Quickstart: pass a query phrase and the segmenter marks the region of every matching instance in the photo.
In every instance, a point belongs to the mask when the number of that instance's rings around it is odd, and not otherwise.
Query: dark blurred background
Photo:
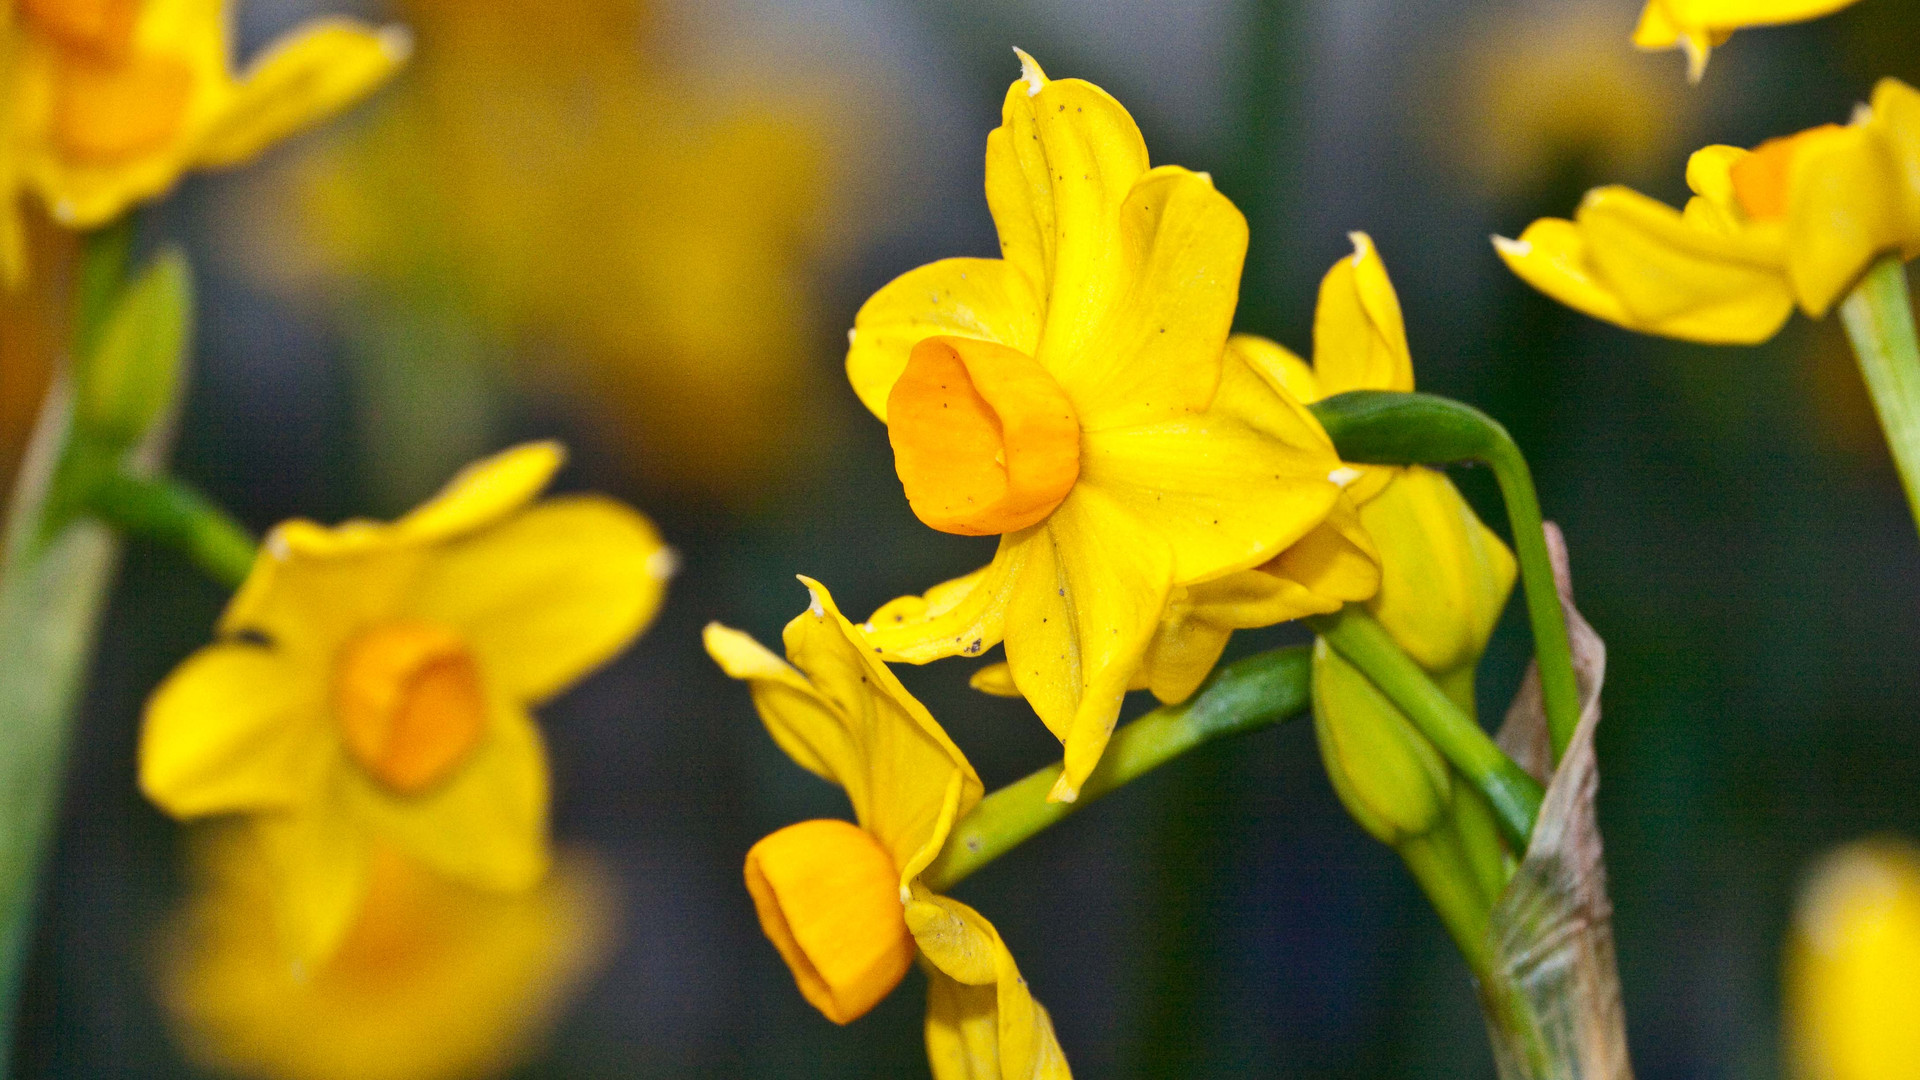
[[[1157,160],[1207,170],[1252,219],[1253,239],[1238,325],[1308,351],[1316,282],[1359,228],[1372,233],[1400,290],[1421,387],[1474,403],[1508,423],[1532,462],[1547,513],[1567,529],[1581,607],[1610,644],[1600,795],[1633,1054],[1643,1080],[1776,1075],[1780,946],[1798,879],[1814,854],[1878,830],[1920,834],[1920,547],[1838,325],[1797,319],[1765,348],[1714,348],[1638,338],[1549,304],[1503,270],[1486,239],[1571,210],[1586,187],[1618,180],[1679,203],[1686,152],[1843,120],[1881,74],[1919,75],[1920,8],[1876,0],[1807,26],[1739,33],[1691,89],[1680,56],[1631,50],[1638,0],[877,0],[416,0],[357,12],[415,26],[416,64],[366,107],[237,175],[195,181],[145,222],[146,239],[185,242],[200,274],[198,365],[177,466],[258,529],[289,516],[393,515],[467,460],[523,437],[560,436],[574,449],[561,486],[616,492],[652,516],[685,559],[662,617],[628,655],[546,708],[562,841],[601,853],[623,892],[623,942],[522,1077],[923,1076],[921,976],[844,1031],[809,1009],[758,929],[738,869],[754,839],[803,817],[845,813],[841,795],[786,761],[697,643],[713,618],[770,641],[805,601],[795,572],[821,577],[853,614],[982,563],[992,544],[931,533],[905,507],[880,425],[859,408],[839,369],[858,303],[892,276],[935,257],[995,251],[979,170],[1020,45],[1058,76],[1094,80],[1132,109]],[[1081,1076],[1492,1076],[1468,975],[1396,858],[1347,821],[1324,778],[1306,722],[1196,752],[1042,836],[957,890],[1006,936]],[[173,554],[137,544],[128,552],[74,751],[19,1050],[22,1076],[188,1076],[152,994],[152,933],[183,887],[178,830],[136,795],[132,755],[143,696],[208,633],[224,597]],[[960,660],[903,673],[995,786],[1046,763],[1058,749],[1024,706],[974,694]],[[1502,712],[1530,648],[1512,611],[1482,669],[1483,716]],[[243,3],[238,38],[246,51],[331,3]],[[1458,474],[1485,517],[1505,529],[1489,479]],[[1290,638],[1285,628],[1237,640],[1241,652]]]

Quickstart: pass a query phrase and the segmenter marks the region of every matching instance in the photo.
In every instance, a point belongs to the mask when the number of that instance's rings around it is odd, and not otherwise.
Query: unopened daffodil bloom
[[[133,203],[162,194],[188,169],[230,166],[247,160],[272,143],[349,105],[390,76],[410,50],[404,31],[376,29],[342,18],[317,19],[274,44],[239,74],[233,70],[229,3],[224,0],[21,0],[9,5],[7,95],[9,145],[0,155],[15,173],[11,181],[36,192],[59,222],[81,230],[107,223]],[[2,214],[10,221],[0,235],[17,236],[18,204],[10,187]],[[21,250],[16,242],[5,253],[10,276],[19,274]]]
[[[1065,768],[1052,797],[1071,800],[1099,758],[1172,590],[1261,565],[1317,527],[1334,508],[1340,464],[1323,430],[1305,409],[1223,354],[1247,243],[1246,220],[1203,173],[1150,164],[1138,127],[1118,101],[1084,80],[1050,80],[1022,53],[1023,74],[1005,97],[1002,124],[987,138],[986,187],[1003,259],[951,258],[908,272],[871,297],[856,317],[846,369],[860,399],[885,422],[907,501],[921,521],[944,532],[1000,537],[992,564],[915,607],[912,619],[893,606],[872,621],[871,644],[887,658],[919,663],[945,656],[976,655],[1004,639],[1012,680],[1065,747]]]
[[[1648,0],[1633,35],[1633,44],[1645,50],[1684,49],[1688,60],[1688,78],[1697,83],[1702,78],[1712,48],[1724,43],[1736,29],[1801,22],[1825,16],[1850,5],[1855,0]]]
[[[501,896],[443,880],[386,848],[376,852],[364,901],[335,954],[314,966],[289,964],[263,911],[272,905],[272,883],[255,849],[228,829],[222,843],[211,845],[204,884],[168,936],[161,963],[161,996],[189,1056],[211,1069],[271,1080],[467,1080],[505,1073],[550,1025],[572,991],[607,953],[613,910],[608,886],[594,865],[564,856],[541,884],[526,893]]]
[[[1536,220],[1517,240],[1495,237],[1496,248],[1511,269],[1535,288],[1579,311],[1639,332],[1701,342],[1754,343],[1771,338],[1797,306],[1811,317],[1822,318],[1879,256],[1896,251],[1905,259],[1920,253],[1920,92],[1895,79],[1884,79],[1847,126],[1828,125],[1764,143],[1752,150],[1712,145],[1691,155],[1686,178],[1695,195],[1682,212],[1622,186],[1601,187],[1589,193],[1573,218]]]
[[[1786,956],[1786,1042],[1788,1075],[1796,1080],[1892,1080],[1920,1075],[1920,977],[1920,851],[1904,841],[1876,840],[1852,844],[1828,856],[1804,891],[1794,918]]]
[[[371,849],[387,844],[443,875],[480,888],[509,893],[534,886],[547,868],[548,777],[541,737],[528,711],[617,653],[653,618],[673,559],[643,517],[610,499],[582,495],[533,502],[563,460],[558,445],[538,442],[510,450],[469,468],[433,499],[392,524],[353,521],[331,529],[297,519],[274,528],[219,624],[220,640],[189,658],[158,688],[149,703],[140,745],[140,783],[147,795],[176,818],[243,814],[273,869],[279,929],[292,956],[312,963],[333,952],[366,891]]]
[[[995,928],[970,907],[929,891],[919,877],[940,852],[955,823],[980,801],[984,787],[971,765],[926,708],[906,691],[820,584],[803,578],[812,594],[811,607],[786,625],[784,640],[790,665],[740,632],[714,624],[706,630],[706,649],[730,676],[746,681],[768,732],[796,763],[846,790],[856,820],[820,819],[789,826],[761,840],[747,855],[745,874],[763,929],[786,960],[804,997],[828,1018],[843,1025],[866,1013],[892,990],[918,955],[929,980],[926,1040],[935,1080],[1058,1080],[1070,1075],[1046,1010],[1037,1003]]]

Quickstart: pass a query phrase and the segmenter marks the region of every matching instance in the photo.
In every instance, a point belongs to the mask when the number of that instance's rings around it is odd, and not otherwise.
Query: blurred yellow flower
[[[249,215],[263,222],[266,246],[252,254],[291,286],[331,296],[343,280],[364,286],[353,301],[468,321],[549,386],[572,393],[625,442],[631,464],[651,483],[738,501],[769,493],[816,433],[821,417],[799,406],[815,320],[807,273],[837,223],[828,207],[857,183],[844,146],[858,122],[859,96],[805,85],[797,75],[769,73],[765,89],[703,71],[683,71],[653,54],[654,5],[628,0],[487,1],[401,0],[398,10],[420,31],[421,54],[365,127],[337,139],[258,192]]]
[[[616,654],[652,619],[673,561],[644,517],[609,499],[574,495],[530,505],[563,459],[557,444],[536,442],[471,466],[440,495],[391,525],[357,520],[331,529],[296,519],[275,528],[219,624],[221,640],[190,657],[155,692],[148,706],[140,747],[140,784],[149,797],[177,818],[244,813],[274,871],[281,929],[289,952],[309,963],[327,957],[345,933],[366,889],[371,849],[388,843],[437,872],[479,888],[510,892],[531,887],[546,871],[548,779],[541,737],[528,710]]]
[[[274,44],[236,77],[232,67],[228,4],[223,0],[19,0],[9,6],[5,34],[8,146],[0,152],[11,182],[36,192],[59,222],[77,230],[96,227],[118,216],[132,203],[160,195],[188,169],[227,166],[245,161],[270,144],[341,109],[383,82],[405,58],[411,45],[403,30],[377,30],[343,18],[317,19]],[[16,280],[22,268],[17,202],[9,186],[0,229],[6,272]]]
[[[1909,259],[1920,251],[1920,94],[1895,79],[1883,79],[1875,88],[1870,108],[1862,107],[1848,126],[1828,125],[1764,143],[1752,151],[1713,145],[1692,154],[1686,172],[1694,196],[1682,212],[1624,187],[1608,186],[1590,192],[1572,219],[1536,220],[1517,240],[1495,237],[1495,247],[1511,269],[1535,288],[1577,310],[1635,331],[1702,342],[1753,343],[1772,337],[1797,305],[1811,317],[1822,317],[1879,255],[1896,250]]]
[[[887,658],[916,662],[979,653],[1004,639],[1013,681],[1065,747],[1065,768],[1052,797],[1070,801],[1099,758],[1173,588],[1210,580],[1264,563],[1319,525],[1333,509],[1340,465],[1324,432],[1305,409],[1223,354],[1248,237],[1244,218],[1204,175],[1172,165],[1151,169],[1139,130],[1119,102],[1080,79],[1051,81],[1022,53],[1023,73],[1005,97],[1002,125],[988,136],[986,188],[1004,259],[945,259],[904,274],[868,300],[856,317],[846,369],[860,400],[888,425],[897,470],[914,513],[940,531],[1002,537],[991,565],[946,589],[943,604],[917,604],[914,618],[875,617],[870,640]]]
[[[386,848],[376,852],[366,897],[336,953],[312,967],[288,963],[270,921],[259,916],[272,906],[272,884],[256,849],[229,831],[210,845],[202,887],[165,937],[160,969],[161,998],[189,1055],[207,1068],[269,1080],[459,1080],[496,1075],[513,1066],[548,1027],[574,988],[603,958],[610,943],[614,908],[607,880],[590,862],[562,857],[551,875],[532,891],[508,896],[478,891],[438,878]]]
[[[1648,0],[1632,38],[1635,45],[1643,49],[1656,50],[1681,47],[1687,55],[1689,80],[1696,83],[1702,78],[1712,48],[1724,43],[1736,29],[1806,21],[1832,13],[1850,5],[1855,0]]]
[[[1786,1044],[1788,1075],[1799,1080],[1905,1080],[1920,1074],[1920,927],[1920,851],[1908,842],[1882,839],[1851,844],[1827,856],[1801,895],[1789,938],[1785,967]]]
[[[826,818],[789,826],[758,842],[748,855],[744,873],[764,930],[788,963],[805,998],[836,1023],[846,1024],[872,1008],[902,979],[917,950],[929,980],[926,1040],[935,1080],[1067,1078],[1069,1071],[1045,1010],[1033,997],[998,931],[972,908],[927,890],[919,876],[940,852],[954,824],[980,801],[984,787],[968,761],[922,704],[912,697],[837,609],[824,586],[804,578],[813,598],[809,610],[788,623],[783,636],[790,665],[740,632],[712,623],[705,634],[708,652],[730,676],[746,681],[768,732],[797,764],[846,789],[858,825]]]

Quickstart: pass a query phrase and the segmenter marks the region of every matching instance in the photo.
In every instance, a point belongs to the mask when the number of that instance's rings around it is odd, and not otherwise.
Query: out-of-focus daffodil
[[[221,641],[194,654],[161,685],[149,703],[140,748],[140,782],[148,797],[179,818],[244,813],[274,870],[280,927],[288,950],[311,963],[327,956],[345,933],[366,889],[371,849],[384,842],[457,881],[496,891],[520,891],[538,882],[547,864],[548,779],[541,738],[528,710],[617,653],[653,617],[673,560],[646,519],[612,500],[580,495],[531,504],[563,459],[557,444],[524,445],[469,468],[440,495],[391,525],[358,520],[333,528],[296,520],[276,527],[219,624]]]
[[[443,880],[386,848],[373,861],[365,899],[335,954],[315,965],[289,964],[264,910],[271,908],[273,884],[255,848],[233,830],[221,830],[207,855],[203,887],[172,927],[161,959],[162,998],[191,1057],[224,1072],[275,1080],[466,1080],[504,1073],[549,1025],[575,986],[606,955],[613,914],[609,884],[591,863],[565,857],[536,889],[515,896],[484,892]]]
[[[1753,343],[1772,337],[1797,305],[1811,317],[1822,317],[1879,255],[1894,251],[1909,259],[1920,250],[1920,93],[1899,80],[1883,79],[1849,126],[1828,125],[1764,143],[1753,150],[1710,145],[1691,156],[1686,175],[1694,194],[1683,213],[1625,187],[1602,187],[1590,192],[1573,218],[1536,220],[1516,241],[1496,236],[1495,245],[1508,266],[1528,283],[1570,307],[1638,332],[1704,342]]]
[[[1688,78],[1697,84],[1703,76],[1712,48],[1724,43],[1735,30],[1805,21],[1830,14],[1850,5],[1855,0],[1648,0],[1633,35],[1633,44],[1645,50],[1684,49],[1688,60]]]
[[[402,0],[397,9],[420,33],[421,53],[364,127],[346,133],[251,194],[246,212],[262,226],[249,257],[290,287],[336,297],[349,282],[357,311],[369,303],[398,317],[476,326],[491,349],[583,402],[626,444],[648,482],[735,501],[765,494],[817,433],[819,415],[797,405],[815,319],[806,276],[833,232],[852,228],[832,213],[836,198],[856,185],[850,143],[861,96],[764,67],[775,86],[762,88],[653,55],[657,5],[626,0]]]
[[[223,0],[21,0],[9,5],[5,35],[7,103],[5,165],[11,172],[0,229],[5,269],[16,280],[23,265],[15,184],[36,192],[59,222],[78,230],[102,225],[134,203],[164,193],[186,170],[242,163],[270,144],[349,105],[386,79],[408,55],[411,41],[402,30],[372,28],[340,17],[316,20],[277,42],[236,76],[232,66],[229,4]]]
[[[1800,899],[1789,940],[1785,968],[1787,1073],[1798,1080],[1892,1080],[1920,1075],[1920,978],[1920,851],[1903,841],[1879,840],[1852,844],[1830,855],[1814,875]]]
[[[1022,53],[1024,74],[1006,94],[1002,125],[988,136],[986,187],[1004,258],[950,258],[908,272],[871,297],[856,317],[846,369],[860,399],[888,425],[898,475],[916,515],[942,532],[1001,536],[991,565],[930,595],[891,604],[871,621],[871,641],[887,658],[918,662],[981,651],[1004,639],[1013,681],[1065,747],[1065,767],[1053,797],[1070,800],[1098,760],[1172,591],[1263,564],[1325,521],[1338,495],[1339,462],[1317,420],[1242,363],[1223,360],[1247,239],[1245,219],[1205,176],[1172,165],[1150,169],[1141,135],[1125,108],[1099,88],[1080,80],[1051,81]]]
[[[783,637],[791,666],[742,633],[714,624],[706,632],[706,649],[730,676],[746,681],[771,736],[799,765],[846,789],[858,824],[824,818],[790,826],[761,840],[748,854],[745,875],[764,930],[788,963],[803,995],[829,1018],[842,1025],[864,1014],[897,985],[918,952],[930,983],[925,1037],[936,1080],[1066,1078],[1069,1073],[1046,1010],[1034,999],[998,932],[972,908],[929,891],[919,876],[940,852],[955,822],[980,802],[984,788],[970,764],[925,707],[908,694],[858,630],[839,613],[826,589],[810,579],[811,607],[788,624]]]

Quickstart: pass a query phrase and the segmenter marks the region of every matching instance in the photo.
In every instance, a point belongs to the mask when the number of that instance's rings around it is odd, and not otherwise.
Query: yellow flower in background
[[[924,706],[911,696],[837,608],[824,586],[804,578],[813,598],[809,609],[788,624],[783,635],[789,664],[740,632],[712,623],[704,636],[709,653],[730,676],[746,681],[769,733],[796,763],[846,790],[858,824],[825,818],[790,826],[763,839],[749,852],[744,873],[764,930],[786,960],[804,997],[830,1019],[844,1025],[868,1011],[897,985],[918,952],[929,981],[926,1040],[935,1080],[1066,1078],[1069,1072],[1045,1009],[1034,999],[998,931],[972,908],[927,890],[918,877],[940,852],[954,824],[979,802],[984,788],[971,765]]]
[[[1317,420],[1246,367],[1223,360],[1247,239],[1245,219],[1204,175],[1173,166],[1150,168],[1141,135],[1125,108],[1099,88],[1080,80],[1051,81],[1022,53],[1023,75],[1005,96],[1002,125],[988,136],[986,187],[1004,259],[951,258],[910,271],[874,294],[856,316],[846,370],[863,403],[887,424],[897,472],[916,516],[942,532],[1001,536],[992,564],[931,596],[895,602],[871,619],[870,641],[887,658],[919,663],[951,655],[976,655],[1004,639],[1013,681],[1065,747],[1065,769],[1052,797],[1071,800],[1099,758],[1172,590],[1262,564],[1315,528],[1333,509],[1339,463]]]
[[[1712,48],[1724,43],[1737,29],[1801,22],[1825,16],[1850,5],[1855,0],[1648,0],[1633,35],[1633,43],[1641,49],[1658,50],[1681,47],[1687,55],[1689,81],[1700,82]]]
[[[1785,965],[1786,1046],[1788,1075],[1799,1080],[1899,1080],[1920,1075],[1920,961],[1920,851],[1908,842],[1884,839],[1851,844],[1827,856],[1803,891],[1790,932]]]
[[[741,503],[778,489],[781,471],[801,467],[822,417],[806,409],[804,373],[816,349],[812,266],[836,237],[864,227],[835,212],[883,170],[868,167],[852,146],[872,128],[859,113],[869,95],[774,64],[758,65],[755,81],[711,70],[680,43],[657,43],[654,27],[680,5],[617,0],[400,0],[396,9],[419,31],[421,53],[363,126],[349,130],[250,193],[240,211],[259,226],[242,255],[291,291],[332,301],[346,295],[358,321],[369,307],[476,331],[528,381],[566,394],[619,439],[625,460],[649,483]],[[852,83],[859,65],[847,63],[834,76]]]
[[[357,520],[332,528],[297,520],[276,527],[219,624],[220,641],[191,656],[157,689],[149,703],[140,745],[140,784],[149,797],[177,818],[243,813],[273,869],[279,931],[290,953],[312,963],[334,951],[366,891],[372,849],[385,843],[452,879],[495,892],[523,890],[539,881],[547,865],[548,776],[541,737],[528,710],[618,653],[654,617],[673,559],[645,518],[613,500],[580,495],[533,502],[563,460],[556,443],[525,444],[471,467],[432,500],[391,525]]]
[[[443,880],[383,847],[374,857],[366,897],[335,954],[313,966],[289,964],[264,910],[271,907],[273,885],[257,850],[242,836],[225,829],[208,848],[201,887],[164,938],[160,969],[161,999],[189,1056],[207,1068],[270,1080],[463,1080],[500,1074],[519,1062],[609,950],[615,908],[608,880],[590,861],[562,856],[550,876],[529,892],[507,895],[479,891]]]
[[[6,150],[0,152],[12,181],[37,193],[60,223],[80,230],[105,224],[133,203],[160,195],[189,169],[230,166],[247,160],[275,141],[335,113],[383,82],[404,60],[411,46],[407,34],[392,27],[381,31],[341,17],[315,20],[276,42],[236,76],[232,66],[229,4],[222,0],[20,0],[8,6]],[[21,269],[16,202],[9,186],[1,231],[7,273],[16,280]]]
[[[1797,305],[1811,317],[1822,317],[1880,254],[1895,251],[1910,259],[1920,248],[1920,93],[1896,79],[1883,79],[1849,126],[1828,125],[1764,143],[1752,151],[1713,145],[1691,155],[1686,172],[1694,196],[1682,212],[1622,186],[1601,187],[1589,193],[1572,220],[1549,218],[1533,222],[1517,240],[1495,237],[1495,247],[1512,270],[1536,289],[1587,314],[1642,333],[1713,343],[1755,343],[1772,337]]]

